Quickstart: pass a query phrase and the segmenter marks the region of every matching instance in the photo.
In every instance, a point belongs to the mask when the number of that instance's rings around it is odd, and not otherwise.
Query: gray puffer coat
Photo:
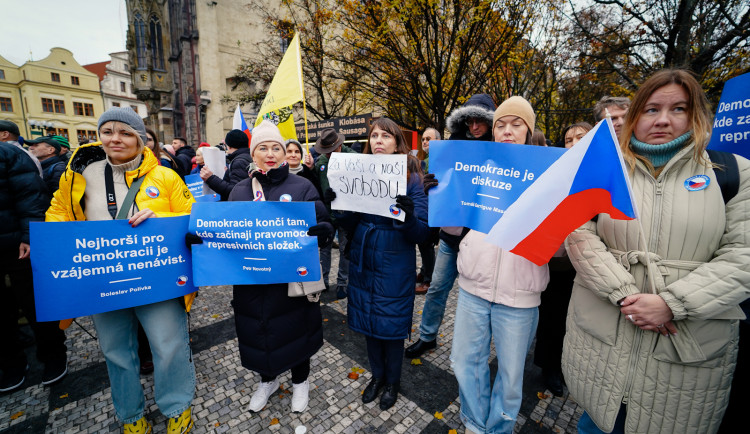
[[[622,315],[616,301],[631,294],[651,292],[646,271],[646,255],[639,240],[639,221],[614,220],[603,214],[594,222],[589,222],[568,237],[566,247],[577,274],[569,309],[563,356],[563,369],[570,392],[603,431],[611,432],[621,404],[627,404],[626,433],[712,433],[717,431],[726,407],[737,354],[738,320],[745,318],[738,304],[750,294],[750,161],[738,156],[740,183],[738,194],[725,205],[713,169],[694,162],[692,145],[688,145],[670,160],[656,179],[639,163],[631,177],[635,202],[640,214],[657,292],[672,310],[678,333],[668,337],[636,327]],[[710,180],[707,188],[690,192],[685,181],[695,175],[706,175]]]

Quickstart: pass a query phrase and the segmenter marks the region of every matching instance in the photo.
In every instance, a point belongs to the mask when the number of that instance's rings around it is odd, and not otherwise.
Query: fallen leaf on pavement
[[[276,425],[280,423],[279,422],[278,418],[273,418],[270,423],[271,427],[272,425]]]
[[[439,420],[443,419],[443,414],[440,412],[435,412],[434,417]]]
[[[23,411],[19,411],[11,416],[11,420],[13,420],[17,419],[23,415],[24,413]]]
[[[543,400],[549,398],[549,395],[548,395],[543,392],[539,392],[538,391],[537,396],[540,400]]]
[[[411,360],[411,365],[422,365],[422,363],[421,359],[417,358]]]

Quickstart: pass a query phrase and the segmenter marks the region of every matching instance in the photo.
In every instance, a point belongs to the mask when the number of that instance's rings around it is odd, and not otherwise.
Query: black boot
[[[382,378],[373,378],[369,384],[365,389],[362,395],[362,401],[366,404],[375,400],[378,395],[380,391],[385,385],[385,380]]]
[[[430,341],[424,341],[420,339],[415,343],[407,348],[404,353],[406,358],[418,358],[427,351],[437,347],[436,340]]]
[[[563,396],[564,392],[563,388],[564,382],[562,374],[558,371],[547,370],[543,370],[543,374],[545,386],[553,395],[558,396]]]
[[[384,411],[387,410],[393,406],[397,400],[400,387],[400,383],[397,383],[391,384],[387,384],[384,389],[379,405],[380,409]]]

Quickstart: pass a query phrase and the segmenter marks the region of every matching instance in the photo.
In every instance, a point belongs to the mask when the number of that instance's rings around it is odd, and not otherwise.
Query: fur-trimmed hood
[[[471,137],[467,136],[468,128],[465,123],[469,118],[478,118],[485,119],[490,127],[490,133],[492,129],[493,116],[496,106],[491,96],[487,94],[475,94],[470,97],[463,106],[457,109],[453,110],[446,120],[448,130],[450,131],[452,139],[474,139]]]

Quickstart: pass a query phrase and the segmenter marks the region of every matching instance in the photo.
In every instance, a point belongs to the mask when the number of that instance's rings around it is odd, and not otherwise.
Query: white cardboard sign
[[[394,218],[399,221],[403,222],[405,218],[405,213],[395,206],[397,195],[406,195],[407,189],[407,155],[376,155],[338,152],[331,155],[327,174],[330,186],[336,192],[336,198],[331,204],[332,209],[360,212]]]

